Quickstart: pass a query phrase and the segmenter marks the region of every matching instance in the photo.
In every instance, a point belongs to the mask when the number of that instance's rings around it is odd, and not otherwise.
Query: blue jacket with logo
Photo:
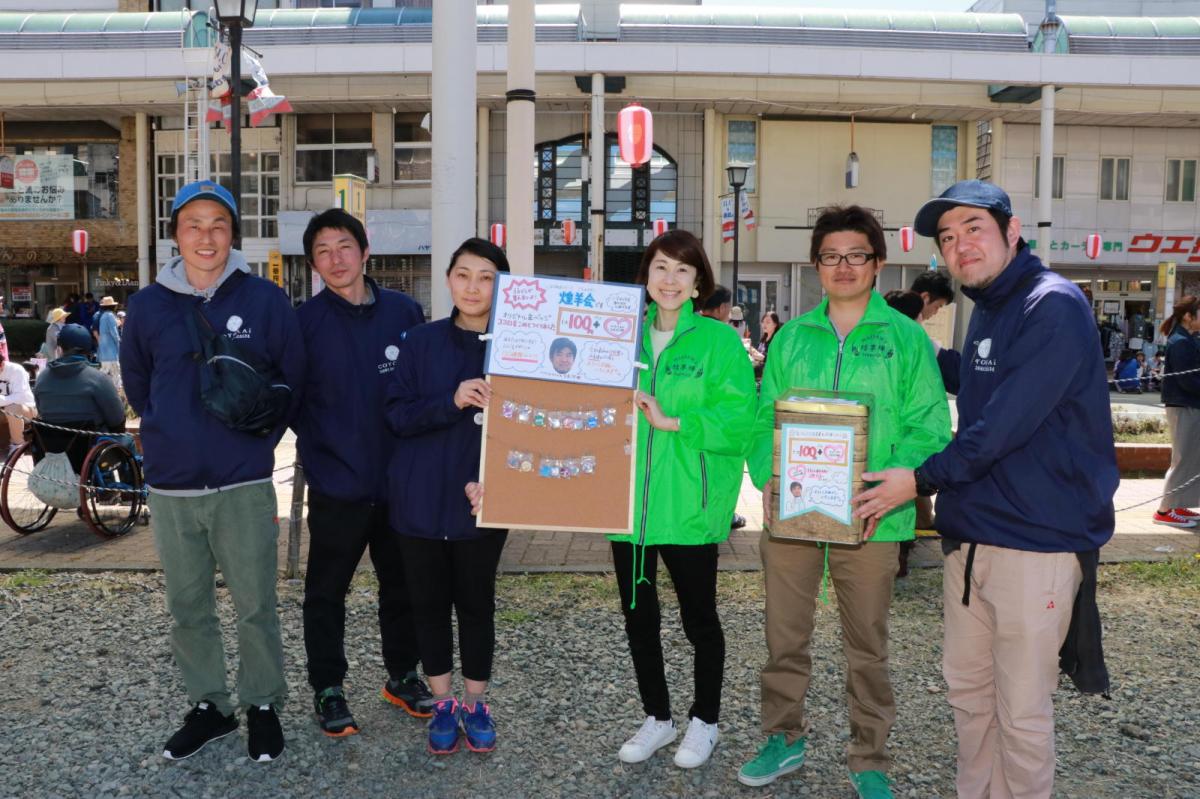
[[[1165,360],[1163,371],[1168,375],[1162,382],[1162,402],[1169,407],[1181,407],[1200,408],[1200,372],[1190,371],[1200,368],[1200,340],[1187,332],[1180,326],[1176,326],[1167,340]],[[1174,373],[1185,373],[1178,376],[1169,376]]]
[[[315,492],[346,502],[385,502],[387,494],[387,470],[394,439],[384,424],[384,395],[393,376],[404,332],[425,321],[421,305],[402,292],[382,289],[369,277],[365,279],[375,301],[366,305],[353,305],[328,288],[320,292],[296,311],[309,359],[301,409],[293,426],[298,436],[297,446],[308,482]]]
[[[454,323],[457,310],[450,317],[421,325],[405,333],[393,377],[386,394],[385,415],[389,429],[398,437],[388,469],[389,517],[392,529],[402,535],[430,539],[461,540],[479,537],[492,531],[477,526],[464,490],[468,482],[478,481],[482,426],[474,421],[481,410],[472,406],[460,410],[452,399],[461,381],[483,377],[485,346],[478,333],[462,329]]]
[[[947,448],[927,459],[920,469],[940,492],[937,499],[938,528],[945,536],[957,540],[1037,552],[1076,552],[1096,550],[1111,537],[1114,527],[1113,497],[1118,481],[1106,372],[1092,310],[1078,287],[1045,266],[1024,246],[1009,265],[984,290],[962,289],[976,304],[967,332],[957,404],[959,415],[957,435]]]
[[[304,382],[305,356],[299,326],[286,294],[273,283],[250,274],[240,253],[234,249],[225,272],[215,286],[202,292],[188,286],[179,257],[162,268],[155,283],[131,295],[120,350],[122,376],[128,402],[140,416],[146,482],[155,489],[206,491],[271,478],[275,447],[283,434],[284,426],[265,439],[229,428],[203,408],[200,398],[200,368],[184,314],[198,307],[213,329],[253,351],[276,370],[284,383],[293,388],[294,403]]]

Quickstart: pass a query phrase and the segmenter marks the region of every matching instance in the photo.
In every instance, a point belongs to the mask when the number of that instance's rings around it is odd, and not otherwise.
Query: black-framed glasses
[[[839,265],[844,260],[848,265],[855,266],[862,266],[875,259],[875,253],[855,252],[843,254],[828,252],[818,254],[818,262],[822,265],[831,267]]]

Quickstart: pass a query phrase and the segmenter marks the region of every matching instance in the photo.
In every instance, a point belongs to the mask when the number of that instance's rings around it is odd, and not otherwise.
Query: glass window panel
[[[1194,202],[1196,191],[1196,174],[1197,160],[1187,160],[1183,162],[1181,186],[1181,201],[1186,202]]]
[[[264,153],[263,155],[262,168],[264,172],[278,172],[280,167],[279,153]]]
[[[1114,159],[1108,158],[1103,158],[1101,164],[1100,187],[1100,199],[1105,200],[1113,200],[1113,195],[1114,170],[1115,168]]]
[[[1065,157],[1059,156],[1054,156],[1053,161],[1052,190],[1052,199],[1062,199],[1064,196],[1064,179]]]
[[[265,194],[272,196],[278,196],[280,192],[280,180],[279,176],[267,175],[263,177],[263,190]]]
[[[419,126],[425,114],[420,113],[405,113],[394,115],[394,140],[397,144],[423,142],[431,142],[430,133]]]
[[[249,195],[243,194],[241,199],[242,213],[245,216],[257,216],[259,213],[259,197],[255,195]]]
[[[368,149],[336,149],[334,153],[334,174],[354,174],[365,178],[367,174],[367,161]]]
[[[394,180],[399,181],[431,181],[431,148],[425,147],[396,147],[395,152],[395,167]]]
[[[1167,159],[1165,200],[1173,202],[1179,200],[1181,162],[1177,159]]]
[[[608,149],[609,168],[606,184],[605,203],[606,217],[609,222],[632,222],[632,171],[630,166],[619,157],[619,147],[615,144],[611,144]]]
[[[312,144],[331,144],[333,140],[333,116],[329,114],[300,114],[297,119],[297,145]]]
[[[945,189],[957,182],[958,172],[958,126],[936,125],[932,127],[931,142],[932,184],[931,188],[934,196],[940,195]]]
[[[242,194],[257,194],[259,190],[259,176],[256,174],[248,174],[244,173],[241,177]]]
[[[335,127],[334,136],[335,143],[342,144],[356,143],[369,145],[372,141],[371,130],[371,113],[358,113],[356,114],[334,114],[334,123]]]
[[[296,152],[296,182],[330,182],[333,174],[333,152],[329,150],[301,150]]]
[[[757,122],[753,120],[729,120],[728,125],[727,158],[725,163],[734,162],[749,164],[756,163],[757,159]],[[756,168],[752,167],[747,173],[746,180],[743,191],[754,193],[756,189]]]
[[[1116,164],[1116,174],[1115,199],[1120,200],[1129,200],[1129,181],[1130,159],[1126,158],[1119,158]]]
[[[265,218],[261,221],[261,226],[262,230],[261,235],[265,238],[274,238],[278,236],[277,221],[274,216]]]

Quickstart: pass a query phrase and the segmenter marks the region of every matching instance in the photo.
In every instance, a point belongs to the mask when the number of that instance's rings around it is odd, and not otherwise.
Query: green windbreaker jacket
[[[611,536],[612,540],[647,545],[673,544],[694,545],[723,542],[730,533],[730,522],[741,486],[745,457],[755,419],[755,383],[753,370],[737,332],[727,324],[694,313],[690,300],[681,309],[675,333],[654,364],[650,335],[658,307],[651,303],[643,332],[641,359],[653,368],[641,371],[639,389],[655,396],[666,415],[680,418],[679,432],[654,430],[639,411],[634,528],[633,536]]]
[[[873,290],[864,316],[842,343],[827,315],[828,298],[811,311],[785,324],[774,336],[763,375],[753,442],[748,460],[754,485],[763,487],[772,476],[774,452],[774,401],[793,388],[801,388],[863,392],[875,395],[869,430],[867,471],[877,471],[893,467],[917,468],[931,455],[942,450],[951,441],[948,403],[930,339],[917,323],[889,307],[879,292]],[[911,501],[892,510],[881,519],[872,541],[905,541],[914,538],[915,508]]]

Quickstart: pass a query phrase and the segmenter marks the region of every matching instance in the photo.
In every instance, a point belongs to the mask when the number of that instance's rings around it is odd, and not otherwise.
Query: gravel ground
[[[25,574],[0,578],[0,797],[352,797],[380,794],[401,797],[852,797],[843,766],[847,724],[835,609],[820,607],[810,708],[814,731],[804,769],[760,790],[739,786],[734,773],[759,744],[757,671],[764,658],[759,574],[722,574],[720,595],[728,645],[722,737],[711,763],[688,773],[673,766],[670,749],[637,766],[620,765],[615,751],[643,720],[610,576],[515,576],[501,579],[497,657],[492,702],[501,740],[497,752],[434,758],[426,753],[423,725],[377,699],[384,675],[375,628],[371,579],[360,577],[350,595],[348,695],[364,732],[336,741],[320,735],[312,718],[304,673],[299,583],[280,585],[288,674],[294,695],[282,714],[288,747],[282,759],[269,765],[249,763],[240,734],[214,743],[193,758],[176,764],[161,759],[162,745],[188,708],[169,650],[161,576],[128,574]],[[1200,797],[1200,567],[1181,565],[1168,575],[1166,567],[1110,567],[1102,575],[1109,665],[1115,682],[1112,701],[1080,697],[1066,682],[1057,696],[1059,765],[1056,796],[1101,799]],[[954,733],[940,673],[940,571],[925,569],[898,585],[892,627],[892,664],[900,715],[891,739],[897,797],[953,797]],[[663,631],[678,720],[690,701],[690,654],[670,598]],[[233,652],[232,606],[224,590],[219,591],[228,651]]]

